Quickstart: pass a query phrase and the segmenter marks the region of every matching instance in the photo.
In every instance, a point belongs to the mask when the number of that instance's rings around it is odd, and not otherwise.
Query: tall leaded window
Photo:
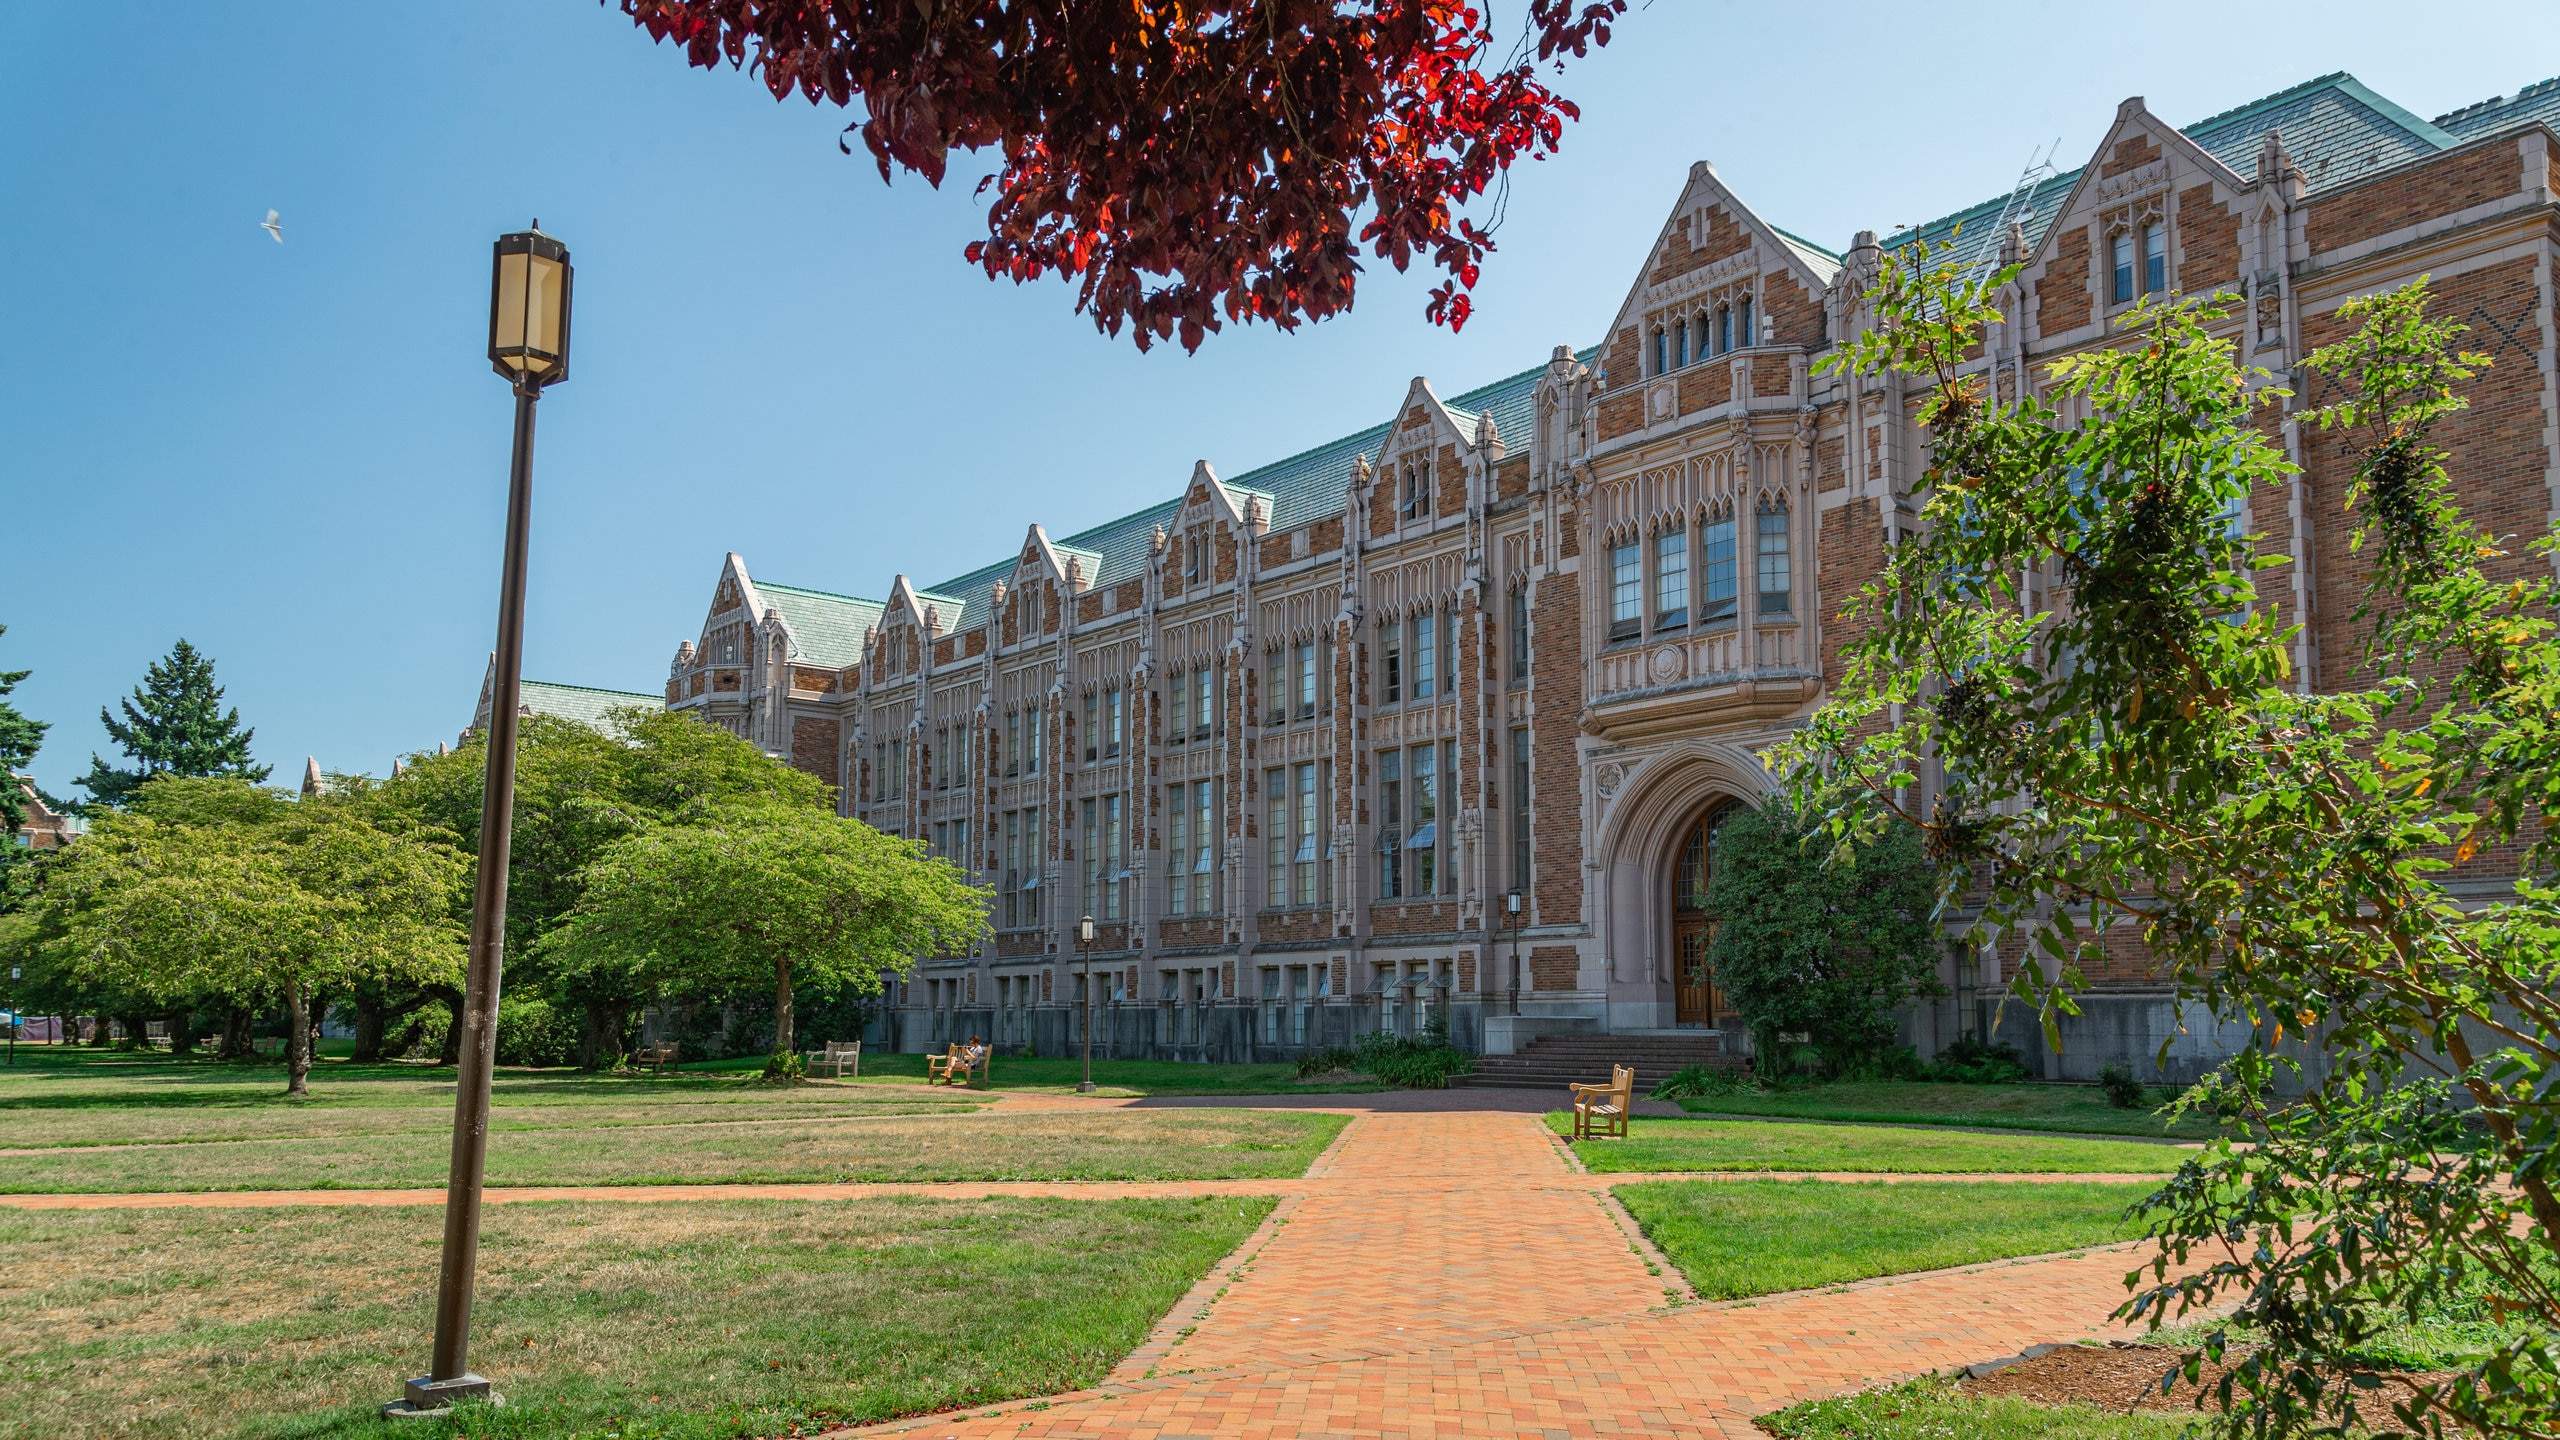
[[[2154,223],[2143,227],[2141,233],[2143,264],[2143,290],[2146,295],[2160,292],[2166,289],[2165,263],[2165,225]]]
[[[1758,611],[1763,616],[1791,613],[1790,516],[1784,507],[1764,502],[1757,516]]]
[[[1040,811],[1036,806],[1022,810],[1024,880],[1022,887],[1024,898],[1022,925],[1037,927],[1041,920],[1041,885],[1045,848],[1045,837],[1040,824]]]
[[[1004,812],[1002,820],[1002,874],[1001,903],[1002,927],[1018,928],[1022,854],[1021,813],[1017,810]]]
[[[1266,866],[1266,890],[1264,903],[1267,908],[1281,908],[1289,903],[1288,871],[1290,848],[1291,797],[1288,792],[1285,769],[1275,767],[1264,772],[1266,814],[1264,831]]]
[[[1754,302],[1750,296],[1746,295],[1740,299],[1738,307],[1738,326],[1742,346],[1746,348],[1755,346],[1758,342],[1754,318]]]
[[[1402,808],[1401,751],[1387,750],[1378,754],[1378,842],[1380,862],[1378,894],[1382,900],[1402,897]]]
[[[1082,755],[1085,762],[1092,763],[1100,757],[1100,735],[1101,727],[1099,715],[1100,697],[1097,692],[1089,692],[1083,697],[1082,716]]]
[[[1100,840],[1099,801],[1088,797],[1082,803],[1082,842],[1079,856],[1082,880],[1083,914],[1093,916],[1100,916]]]
[[[1530,637],[1528,596],[1526,585],[1514,585],[1509,592],[1509,638],[1510,678],[1516,682],[1528,679],[1530,664]]]
[[[1655,538],[1655,626],[1664,629],[1684,626],[1688,619],[1688,538],[1686,528],[1664,532]]]
[[[1216,859],[1218,844],[1217,810],[1218,792],[1213,781],[1202,780],[1193,785],[1193,849],[1191,873],[1194,913],[1207,914],[1222,908],[1219,890],[1221,871]]]
[[[1275,649],[1267,652],[1263,701],[1265,712],[1263,724],[1276,725],[1285,723],[1288,716],[1287,685],[1287,652],[1283,649]]]
[[[1404,845],[1413,858],[1411,894],[1422,898],[1438,893],[1437,851],[1438,837],[1436,822],[1440,798],[1437,746],[1423,745],[1411,750],[1411,787],[1412,833]]]
[[[1733,315],[1730,306],[1721,306],[1717,311],[1718,345],[1718,353],[1729,353],[1734,347]]]
[[[1103,918],[1116,920],[1123,917],[1124,894],[1130,874],[1125,843],[1124,796],[1117,793],[1102,797],[1103,824],[1104,906]]]
[[[1736,614],[1737,584],[1734,519],[1729,511],[1705,525],[1702,530],[1703,569],[1698,608],[1701,623],[1731,622]]]
[[[1105,757],[1115,757],[1121,753],[1124,739],[1124,692],[1115,688],[1105,694]]]
[[[1214,722],[1223,725],[1216,708],[1215,687],[1216,667],[1204,664],[1193,673],[1192,682],[1195,700],[1192,723],[1192,739],[1209,739]]]
[[[1689,330],[1686,320],[1676,322],[1674,329],[1674,363],[1676,367],[1685,367],[1690,361],[1689,347],[1690,343]]]
[[[1025,726],[1028,732],[1027,741],[1026,773],[1037,774],[1041,769],[1043,749],[1044,714],[1036,708],[1025,717]]]
[[[1512,883],[1526,894],[1531,886],[1531,773],[1530,730],[1522,727],[1510,730],[1511,780],[1508,802],[1511,807],[1511,832],[1513,856]]]
[[[1642,591],[1642,558],[1640,545],[1630,542],[1611,548],[1611,619],[1609,638],[1614,640],[1636,635],[1641,627]]]
[[[948,788],[949,780],[950,731],[948,726],[936,727],[933,745],[927,756],[927,770],[928,788],[939,790]]]
[[[2120,304],[2130,302],[2134,297],[2134,238],[2129,232],[2113,236],[2110,243],[2112,275],[2111,302]]]
[[[1413,620],[1414,642],[1413,654],[1412,695],[1414,699],[1429,699],[1437,693],[1439,642],[1439,619],[1436,611],[1426,611]]]
[[[1317,647],[1311,642],[1296,646],[1294,652],[1296,679],[1293,719],[1306,719],[1314,716],[1317,708]]]
[[[1180,917],[1189,913],[1192,888],[1190,877],[1191,856],[1190,849],[1191,825],[1188,783],[1176,783],[1167,792],[1166,914]]]
[[[1188,739],[1190,707],[1191,683],[1189,675],[1175,675],[1169,689],[1168,742],[1179,745]]]
[[[1312,905],[1318,902],[1318,870],[1316,844],[1318,812],[1317,766],[1311,762],[1295,765],[1292,774],[1295,808],[1295,829],[1291,851],[1292,881],[1295,904]]]
[[[1668,332],[1658,326],[1654,331],[1655,353],[1655,373],[1659,374],[1664,373],[1671,369],[1669,345],[1670,339]]]
[[[1400,703],[1403,697],[1402,640],[1402,621],[1392,621],[1380,626],[1380,703],[1391,704]]]

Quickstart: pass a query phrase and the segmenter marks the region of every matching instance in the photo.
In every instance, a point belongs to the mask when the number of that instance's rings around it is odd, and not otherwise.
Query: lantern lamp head
[[[1082,942],[1090,944],[1095,937],[1095,922],[1091,916],[1085,916],[1079,922],[1079,937]]]
[[[1508,913],[1516,915],[1520,912],[1522,905],[1522,896],[1519,889],[1513,888],[1506,893],[1505,900],[1505,908]]]
[[[494,371],[522,388],[541,389],[565,379],[568,362],[573,271],[568,250],[555,238],[541,232],[538,228],[503,235],[494,243],[489,355]]]

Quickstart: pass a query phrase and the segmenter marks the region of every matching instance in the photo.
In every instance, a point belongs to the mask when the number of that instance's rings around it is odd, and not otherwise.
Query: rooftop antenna
[[[1986,229],[1975,259],[1967,267],[1963,277],[1968,285],[1980,283],[1998,262],[2001,242],[2012,222],[2023,225],[2034,217],[2034,211],[2028,203],[2037,187],[2060,173],[2055,163],[2060,142],[2058,138],[2039,155],[2031,151],[2030,159],[2002,206],[1998,216]]]

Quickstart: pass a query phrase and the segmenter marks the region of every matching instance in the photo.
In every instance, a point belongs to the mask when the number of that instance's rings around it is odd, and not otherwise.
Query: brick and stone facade
[[[1916,230],[1827,250],[1769,225],[1702,163],[1692,168],[1624,302],[1584,347],[1451,398],[1417,378],[1372,429],[1228,479],[1203,460],[1174,499],[1061,540],[1034,523],[1009,559],[931,587],[897,576],[879,601],[760,583],[728,555],[700,636],[679,646],[664,695],[838,785],[843,812],[934,846],[996,889],[995,934],[978,954],[927,960],[895,989],[894,1039],[911,1049],[974,1032],[1052,1055],[1069,1049],[1082,986],[1076,921],[1093,914],[1098,1053],[1265,1059],[1442,1014],[1461,1043],[1499,1050],[1542,1030],[1729,1026],[1678,974],[1680,855],[1706,816],[1766,794],[1758,752],[1806,718],[1837,678],[1843,607],[1918,518],[1912,492],[1926,462],[1916,381],[1817,374],[1824,353],[1872,320],[1862,297],[1888,247],[1951,239],[1961,260],[2023,265],[1974,364],[2011,396],[2154,290],[2229,295],[2228,336],[2246,360],[2309,392],[2299,367],[2345,299],[2431,274],[2442,303],[2495,358],[2468,411],[2442,428],[2474,513],[2499,530],[2535,535],[2560,511],[2560,400],[2553,320],[2560,81],[2424,122],[2345,76],[2327,76],[2181,130],[2128,99],[2086,166]],[[2284,419],[2282,440],[2304,468],[2287,493],[2256,496],[2244,523],[2290,561],[2264,588],[2303,628],[2295,671],[2306,685],[2348,685],[2358,567],[2340,505],[2348,466],[2334,440]],[[2180,1020],[2136,945],[2118,946],[2058,1075],[2151,1050]],[[1995,943],[1950,946],[1950,999],[1912,1014],[1910,1037],[1926,1051],[1953,1037],[2023,956]],[[2228,1038],[2195,1024],[2173,1066],[2205,1063]]]

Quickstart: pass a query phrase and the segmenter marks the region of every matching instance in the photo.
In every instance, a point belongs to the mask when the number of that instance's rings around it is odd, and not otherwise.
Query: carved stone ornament
[[[1623,784],[1627,770],[1626,766],[1614,761],[1601,763],[1595,774],[1595,786],[1602,799],[1612,798]]]
[[[1649,409],[1653,418],[1658,420],[1667,418],[1671,415],[1675,399],[1673,387],[1667,383],[1653,388],[1649,396]]]
[[[1657,685],[1673,683],[1686,677],[1688,665],[1687,653],[1680,647],[1666,644],[1655,648],[1647,657],[1647,668],[1650,682]]]

